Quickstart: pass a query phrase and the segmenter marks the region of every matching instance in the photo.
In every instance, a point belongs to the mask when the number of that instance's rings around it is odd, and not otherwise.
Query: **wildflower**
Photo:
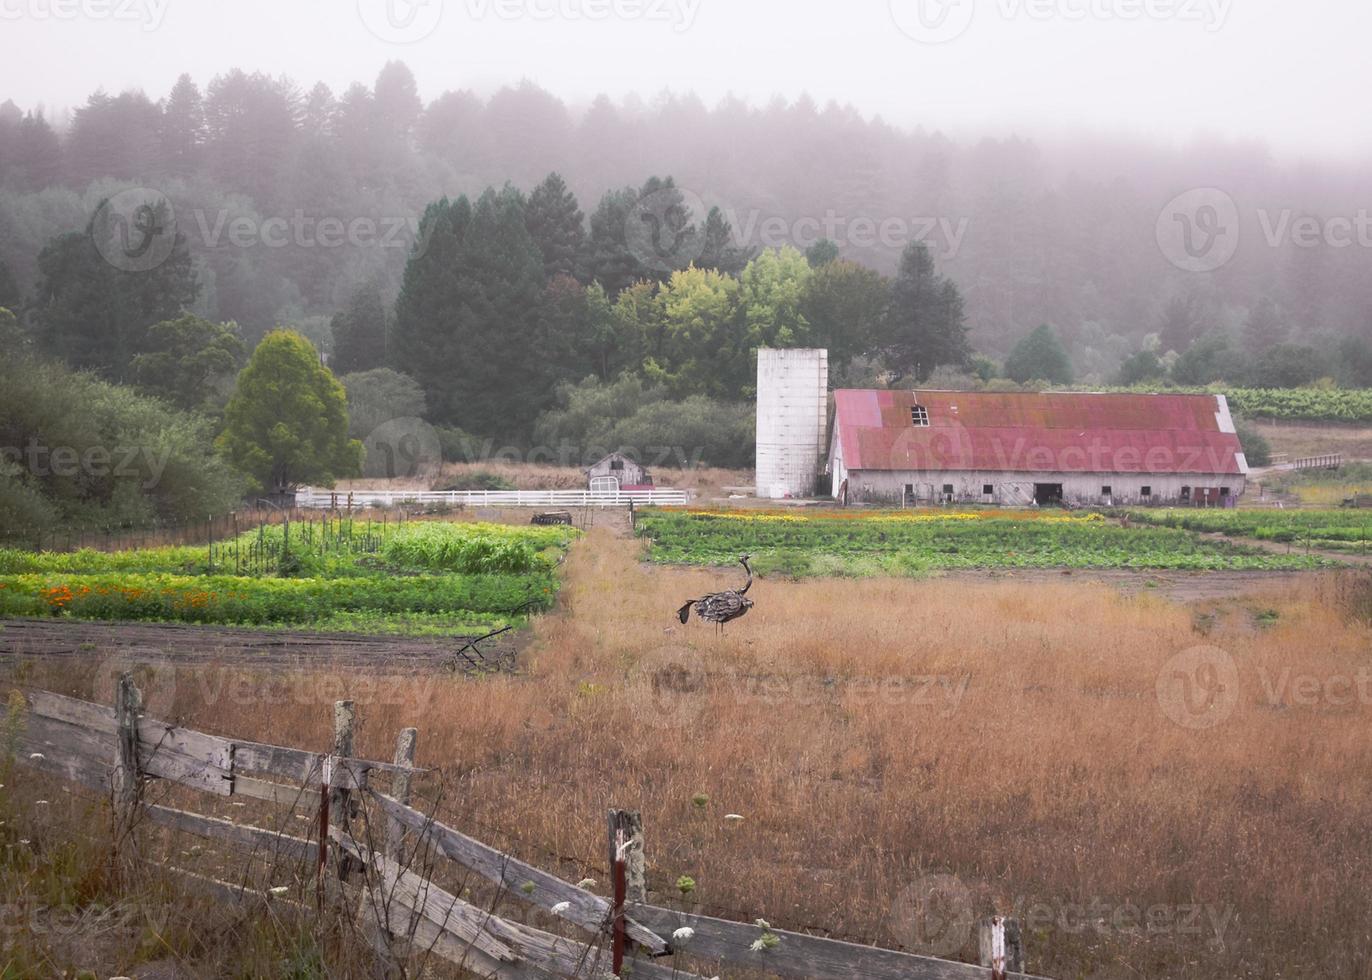
[[[588,877],[589,878],[584,878],[577,882],[576,887],[583,889],[588,889],[596,887],[597,882],[593,879]]]
[[[694,879],[689,876],[683,875],[677,879],[676,886],[683,896],[687,895],[694,891],[696,887]]]
[[[521,891],[526,895],[532,895],[536,889],[536,884],[532,881],[526,881],[521,886]]]
[[[684,944],[689,942],[694,937],[694,930],[689,927],[682,927],[675,930],[672,935],[673,940],[678,943]]]
[[[554,915],[562,915],[570,909],[571,905],[570,901],[562,901],[552,906],[550,910]]]
[[[745,820],[744,815],[732,813],[730,814],[726,814],[724,818],[727,821],[736,823]]]

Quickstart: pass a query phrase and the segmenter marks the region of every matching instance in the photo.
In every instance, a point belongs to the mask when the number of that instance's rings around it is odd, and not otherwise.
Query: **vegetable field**
[[[1129,568],[1171,570],[1285,570],[1317,567],[1326,562],[1303,554],[1277,555],[1262,549],[1204,537],[1181,528],[1124,526],[1099,514],[1075,515],[1044,511],[973,511],[829,512],[821,515],[733,512],[650,511],[639,518],[638,533],[648,541],[648,555],[654,562],[713,565],[734,562],[741,553],[752,553],[757,571],[799,577],[826,575],[909,575],[944,569],[989,568]]]
[[[1321,510],[1143,510],[1130,512],[1131,518],[1160,527],[1221,534],[1326,550],[1372,553],[1372,511],[1353,509]]]
[[[119,552],[38,553],[0,549],[0,616],[54,616],[115,621],[164,621],[259,626],[287,626],[356,632],[457,634],[509,624],[551,605],[557,586],[556,567],[577,532],[565,527],[516,528],[501,525],[415,522],[387,526],[327,518],[310,524],[264,527],[212,546],[156,548]]]

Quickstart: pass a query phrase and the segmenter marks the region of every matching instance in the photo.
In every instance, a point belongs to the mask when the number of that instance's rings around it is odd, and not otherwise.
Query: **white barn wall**
[[[756,496],[771,498],[812,496],[824,457],[828,398],[827,349],[758,349],[756,451]]]
[[[1063,484],[1064,502],[1082,505],[1099,505],[1107,503],[1100,491],[1106,484],[1112,488],[1111,504],[1120,505],[1181,503],[1181,487],[1227,487],[1234,496],[1244,493],[1246,477],[1238,474],[1214,474],[1022,473],[995,471],[917,472],[888,471],[845,471],[850,502],[900,503],[906,484],[915,485],[915,500],[921,504],[940,501],[944,484],[953,484],[955,502],[1013,506],[1033,505],[1035,483]],[[996,491],[988,497],[982,491],[985,484],[993,485]],[[1145,499],[1141,494],[1142,486],[1150,486],[1151,496]],[[835,496],[841,478],[835,473]]]

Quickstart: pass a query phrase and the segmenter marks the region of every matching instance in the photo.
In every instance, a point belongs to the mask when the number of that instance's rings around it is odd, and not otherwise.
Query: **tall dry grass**
[[[1189,608],[1149,594],[1127,599],[1098,584],[883,580],[759,581],[752,613],[720,635],[694,621],[683,629],[671,614],[686,598],[735,582],[738,570],[676,570],[639,565],[635,543],[600,527],[573,549],[559,611],[538,621],[521,677],[415,677],[379,686],[362,677],[278,679],[294,695],[256,704],[250,677],[232,697],[201,682],[178,684],[176,710],[186,723],[225,733],[305,746],[327,745],[330,698],[355,693],[363,726],[358,751],[386,758],[399,727],[420,727],[419,762],[443,773],[443,819],[565,874],[588,874],[604,884],[604,812],[611,805],[644,811],[652,898],[696,911],[767,918],[776,926],[823,928],[851,938],[971,959],[976,939],[962,917],[1000,910],[1026,919],[1032,969],[1059,977],[1369,977],[1371,954],[1361,911],[1372,897],[1372,851],[1365,842],[1372,815],[1372,695],[1354,688],[1372,665],[1372,628],[1350,620],[1322,587]],[[1157,694],[1181,670],[1216,697],[1211,714],[1188,714]],[[1217,656],[1234,666],[1237,695],[1213,687],[1203,668]],[[697,883],[687,898],[674,887],[681,874]],[[1220,650],[1173,660],[1196,646]]]

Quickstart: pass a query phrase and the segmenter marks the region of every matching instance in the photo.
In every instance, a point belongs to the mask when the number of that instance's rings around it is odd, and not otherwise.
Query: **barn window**
[[[1108,485],[1101,486],[1101,495],[1107,497],[1112,496],[1112,486]]]
[[[1220,490],[1221,497],[1226,497],[1230,496],[1230,487],[1221,487]]]
[[[1191,496],[1191,486],[1181,486],[1181,499],[1185,500],[1189,500]]]
[[[928,427],[930,424],[929,414],[926,407],[918,405],[913,405],[911,409],[912,425],[919,427]]]
[[[982,491],[984,495],[994,495],[994,486],[991,484],[984,484]]]
[[[613,459],[610,463],[610,469],[613,471],[622,471],[624,468],[624,461],[621,459]]]
[[[1140,493],[1143,498],[1151,497],[1151,485],[1143,485],[1141,489]]]

